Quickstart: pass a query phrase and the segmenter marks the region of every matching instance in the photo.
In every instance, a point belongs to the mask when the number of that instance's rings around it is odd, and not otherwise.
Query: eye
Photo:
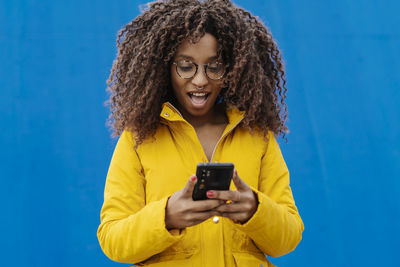
[[[217,62],[215,62],[207,64],[207,70],[210,72],[215,73],[219,73],[222,69],[222,64]]]
[[[195,68],[194,64],[192,62],[188,61],[180,61],[177,63],[177,67],[178,67],[180,71],[185,72],[190,72],[194,70]]]

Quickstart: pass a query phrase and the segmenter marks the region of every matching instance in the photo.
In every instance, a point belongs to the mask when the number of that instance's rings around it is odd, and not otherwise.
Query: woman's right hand
[[[219,215],[219,212],[213,210],[225,202],[223,201],[214,199],[193,201],[192,196],[193,190],[195,185],[197,181],[197,178],[194,174],[189,180],[184,188],[174,193],[168,200],[166,208],[165,221],[167,230],[176,229],[181,229],[198,224],[204,221],[213,216]]]

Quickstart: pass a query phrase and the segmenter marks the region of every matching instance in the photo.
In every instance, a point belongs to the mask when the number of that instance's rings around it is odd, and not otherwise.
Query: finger
[[[214,216],[220,216],[220,213],[216,211],[209,211],[205,212],[199,212],[193,213],[193,215],[192,220],[197,221],[203,221],[208,219]]]
[[[227,204],[226,204],[218,206],[215,210],[222,213],[232,213],[243,212],[247,211],[243,204],[231,203]]]
[[[234,183],[234,184],[238,191],[245,191],[249,189],[249,187],[239,176],[236,169],[235,168],[234,173],[232,178]]]
[[[214,200],[208,199],[210,200],[203,200],[193,201],[191,209],[193,211],[201,212],[206,211],[213,210],[221,205],[225,203],[226,202],[216,199],[212,199]]]
[[[227,218],[228,218],[234,221],[235,223],[240,222],[240,223],[246,221],[246,220],[248,216],[246,213],[240,212],[233,213],[229,212],[222,212],[224,213],[220,213],[220,216]]]
[[[211,190],[207,191],[207,197],[211,199],[218,199],[226,201],[230,200],[231,201],[235,202],[239,202],[241,197],[240,194],[240,192],[235,190],[236,191],[228,190],[224,191],[216,190]]]
[[[196,182],[197,184],[197,179],[196,175],[192,175],[189,179],[189,180],[185,186],[183,190],[183,195],[187,197],[192,197],[192,195]]]
[[[189,221],[188,219],[186,225],[191,226],[196,225],[212,217],[216,216],[220,216],[220,213],[215,211],[210,211],[206,212],[200,212],[191,214],[190,219]]]

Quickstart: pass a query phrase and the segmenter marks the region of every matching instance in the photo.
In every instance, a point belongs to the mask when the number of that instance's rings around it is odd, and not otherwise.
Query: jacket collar
[[[168,122],[180,121],[183,122],[188,123],[183,117],[177,108],[176,108],[169,102],[165,102],[162,106],[162,110],[159,116]],[[245,112],[235,108],[232,109],[227,109],[226,112],[229,121],[224,133],[231,130],[231,128],[233,128],[239,124],[244,117]]]

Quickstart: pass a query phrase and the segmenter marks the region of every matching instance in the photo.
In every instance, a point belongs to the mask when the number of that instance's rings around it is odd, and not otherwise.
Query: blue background
[[[288,85],[289,128],[288,143],[281,142],[281,147],[291,173],[291,183],[296,202],[305,224],[303,240],[293,253],[270,260],[279,266],[398,266],[400,203],[400,140],[400,65],[400,2],[395,0],[379,1],[284,1],[280,0],[252,1],[236,0],[237,4],[257,15],[271,30],[281,49],[286,62]],[[107,98],[106,81],[116,53],[115,42],[117,31],[139,13],[138,5],[146,1],[98,1],[2,0],[0,4],[0,142],[1,209],[1,266],[125,266],[108,259],[101,251],[96,236],[106,174],[115,143],[105,125],[109,110],[102,104]]]

